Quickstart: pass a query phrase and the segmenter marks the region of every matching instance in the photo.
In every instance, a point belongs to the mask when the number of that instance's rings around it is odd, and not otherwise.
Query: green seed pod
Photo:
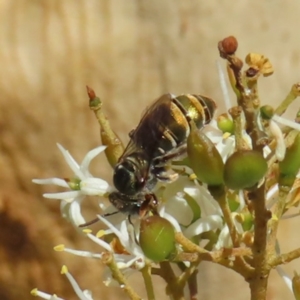
[[[187,151],[190,162],[193,170],[197,176],[199,180],[212,186],[219,185],[223,184],[223,176],[224,164],[221,157],[219,153],[210,139],[206,137],[203,133],[196,128],[195,124],[191,123],[191,131],[189,136],[187,140]]]
[[[224,179],[226,186],[232,189],[238,190],[239,189],[245,189],[254,187],[263,177],[266,173],[268,168],[267,163],[263,157],[261,153],[251,150],[242,150],[234,153],[228,158],[225,164],[224,173]]]
[[[140,229],[140,234],[139,239],[140,245],[146,257],[156,262],[162,261],[166,259],[176,251],[175,242],[175,232],[173,227],[171,223],[167,220],[159,216],[155,215],[156,216],[151,216],[141,220]]]
[[[298,172],[300,167],[300,133],[298,133],[293,143],[290,147],[287,148],[286,153],[284,158],[280,163],[279,161],[280,180],[284,181],[289,178],[291,179],[294,178],[294,180]]]
[[[261,117],[264,119],[269,120],[273,117],[274,113],[274,108],[269,105],[265,105],[260,108]]]
[[[217,125],[218,127],[223,133],[228,132],[232,134],[234,133],[234,125],[233,120],[227,115],[229,114],[221,114],[217,119]]]

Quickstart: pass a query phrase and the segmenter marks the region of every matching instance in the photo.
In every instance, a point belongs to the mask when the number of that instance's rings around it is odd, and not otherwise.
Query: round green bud
[[[142,219],[140,225],[140,229],[139,242],[142,249],[146,257],[147,257],[155,262],[159,262],[164,260],[174,254],[176,249],[175,244],[175,232],[173,227],[171,223],[167,220],[159,216],[155,215]]]
[[[260,108],[261,116],[264,119],[269,120],[273,117],[274,113],[274,108],[269,105],[265,105]]]
[[[227,132],[233,134],[234,132],[234,125],[233,120],[227,115],[229,114],[221,114],[217,119],[217,125],[218,127],[223,133]]]
[[[189,136],[187,140],[187,151],[191,166],[200,181],[212,186],[219,185],[223,184],[223,176],[224,164],[221,156],[216,148],[210,139],[206,135],[196,128],[196,126],[192,123],[191,127],[191,131]]]
[[[255,186],[263,177],[266,173],[268,168],[266,160],[263,158],[262,154],[256,151],[252,150],[242,150],[234,153],[228,158],[225,164],[224,173],[224,180],[227,187],[234,190],[251,188]]]
[[[242,225],[244,231],[249,231],[252,227],[254,223],[254,219],[252,214],[248,212],[247,212],[243,214],[244,219]]]

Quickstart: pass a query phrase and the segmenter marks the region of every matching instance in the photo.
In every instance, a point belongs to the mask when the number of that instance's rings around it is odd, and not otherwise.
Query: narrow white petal
[[[239,212],[243,210],[246,205],[245,201],[244,194],[243,190],[239,190],[239,206],[237,210]]]
[[[295,129],[299,131],[300,131],[300,124],[295,122],[279,116],[278,115],[274,115],[271,119],[279,123]]]
[[[229,234],[229,230],[226,224],[221,231],[219,235],[218,241],[215,246],[214,248],[217,250],[221,249],[222,248],[228,248],[232,247],[232,242],[231,238]]]
[[[222,228],[223,224],[222,218],[218,215],[210,215],[212,216],[203,217],[197,220],[184,231],[184,235],[188,238],[190,238],[201,233],[213,230]]]
[[[216,64],[217,64],[219,79],[223,96],[223,98],[225,105],[227,111],[232,107],[228,90],[228,88],[225,77],[224,72],[224,71],[221,65],[220,60],[217,60]]]
[[[84,174],[81,172],[80,167],[78,164],[66,149],[64,149],[60,144],[56,144],[63,155],[67,163],[77,177],[82,180],[83,178],[84,180]]]
[[[189,187],[185,188],[184,189],[185,192],[195,199],[195,200],[199,205],[201,209],[201,215],[202,217],[217,214],[222,215],[221,210],[218,204],[214,199],[209,193],[207,189],[203,186],[197,185],[196,187],[190,188]]]
[[[99,154],[105,150],[106,146],[100,146],[88,152],[84,158],[80,166],[81,171],[87,176],[90,176],[89,170],[89,166],[92,160]]]
[[[277,202],[278,188],[278,184],[274,185],[268,190],[266,197],[266,203],[267,209],[269,209]]]
[[[179,224],[186,226],[187,226],[192,222],[193,218],[193,212],[191,208],[187,202],[184,198],[179,196],[174,196],[176,197],[169,198],[166,204],[165,203],[166,209],[166,211],[171,215],[177,220]]]
[[[47,185],[55,185],[63,187],[69,188],[69,186],[65,180],[60,178],[48,178],[46,179],[33,179],[32,182],[36,184]]]
[[[140,257],[136,256],[137,257],[134,257],[126,262],[117,262],[117,265],[119,269],[124,269],[130,267],[132,265],[138,260],[144,257]]]
[[[181,232],[181,228],[177,220],[171,215],[166,212],[165,213],[165,208],[164,206],[160,208],[159,212],[160,216],[168,220],[174,227],[176,232]]]
[[[100,216],[102,215],[97,215],[98,218],[110,229],[111,229],[114,234],[118,237],[120,241],[124,238],[121,233],[115,226],[116,225],[114,225],[104,217]],[[125,238],[128,238],[128,233],[125,232]]]
[[[286,151],[286,147],[283,134],[280,128],[276,122],[270,119],[269,126],[270,131],[275,138],[276,140],[276,145],[275,154],[278,160],[281,161],[284,159]]]
[[[83,292],[74,278],[69,272],[65,273],[65,274],[72,286],[74,291],[75,291],[76,295],[78,296],[80,300],[92,300],[91,296],[89,295],[87,295]]]
[[[65,191],[67,192],[53,193],[47,193],[43,194],[43,197],[46,198],[50,199],[67,200],[72,199],[80,195],[80,191]]]
[[[73,201],[73,202],[69,204],[69,218],[68,218],[76,227],[80,227],[78,226],[86,223],[86,221],[82,215],[81,210],[81,205],[80,201]]]
[[[113,251],[110,245],[100,238],[97,237],[91,234],[87,234],[88,237],[94,242],[99,245],[103,248],[110,252],[114,252]]]
[[[290,278],[279,265],[278,267],[277,265],[276,270],[281,278],[282,278],[292,293],[293,293],[292,280]]]
[[[43,299],[50,300],[64,300],[64,299],[59,297],[55,295],[51,295],[47,293],[40,291],[36,289],[30,293],[32,293],[32,295],[39,297]]]
[[[102,254],[97,253],[93,253],[89,251],[77,250],[69,248],[64,248],[64,252],[70,253],[74,255],[83,257],[94,258],[100,259],[102,258]]]

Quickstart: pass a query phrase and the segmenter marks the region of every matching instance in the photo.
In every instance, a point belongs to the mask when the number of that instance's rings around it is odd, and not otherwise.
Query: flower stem
[[[163,279],[167,282],[167,294],[172,296],[172,299],[177,300],[184,300],[184,295],[182,286],[178,284],[178,281],[174,272],[171,267],[170,263],[166,261],[162,261],[164,262],[160,262],[160,274]]]
[[[148,300],[155,300],[154,290],[152,281],[151,272],[151,266],[146,264],[144,268],[141,271],[144,281],[146,289]]]
[[[249,197],[252,202],[254,209],[255,214],[254,225],[254,241],[252,249],[253,255],[253,264],[254,270],[252,276],[248,280],[250,286],[251,292],[251,300],[265,300],[266,298],[267,286],[269,274],[271,269],[268,263],[267,240],[267,230],[268,232],[267,224],[270,217],[270,212],[266,209],[265,202],[265,183],[260,188],[249,194]]]
[[[286,110],[291,103],[299,96],[300,92],[300,83],[297,83],[293,85],[290,91],[286,97],[281,103],[275,110],[274,113],[278,115],[282,115]]]
[[[227,201],[226,200],[226,194],[224,193],[217,198],[219,199],[216,199],[223,213],[224,219],[229,229],[229,231],[232,241],[233,246],[235,247],[239,247],[239,238],[238,233],[234,224],[233,220],[231,216],[231,212]]]
[[[287,263],[291,261],[300,257],[300,248],[298,248],[296,249],[291,251],[287,253],[279,255],[272,260],[270,262],[270,266],[271,264],[273,268],[274,267],[278,265]]]
[[[132,300],[139,300],[143,299],[139,296],[137,294],[128,283],[124,276],[118,267],[115,261],[112,253],[108,252],[104,252],[102,255],[102,262],[106,265],[108,266],[112,273],[113,278],[119,283],[122,288],[128,295]]]

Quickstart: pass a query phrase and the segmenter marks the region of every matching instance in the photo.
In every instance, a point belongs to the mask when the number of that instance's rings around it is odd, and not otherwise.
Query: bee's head
[[[146,180],[143,170],[142,166],[139,161],[128,157],[124,159],[119,163],[115,166],[113,178],[114,185],[119,192],[126,195],[134,195],[140,192],[144,188]]]

